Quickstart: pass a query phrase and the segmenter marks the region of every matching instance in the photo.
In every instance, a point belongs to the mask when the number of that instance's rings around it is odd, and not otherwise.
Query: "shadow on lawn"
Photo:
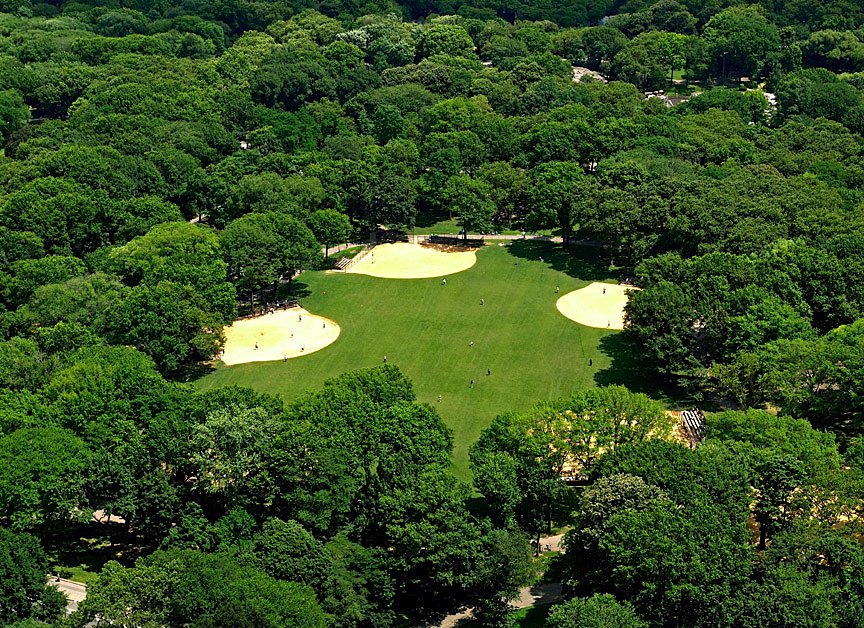
[[[46,552],[49,556],[50,572],[68,578],[74,571],[92,574],[98,574],[106,562],[114,560],[128,566],[133,564],[136,558],[144,554],[146,549],[139,537],[128,533],[120,526],[94,522],[84,524],[70,524],[47,535],[44,541]]]
[[[631,391],[646,394],[654,399],[676,402],[692,401],[686,390],[676,382],[664,379],[650,369],[634,355],[632,347],[627,340],[625,333],[615,333],[603,337],[600,342],[600,351],[610,357],[610,367],[595,372],[594,379],[596,386],[623,385]]]
[[[287,282],[279,285],[278,294],[279,300],[288,299],[301,299],[311,296],[312,292],[307,284],[300,280],[296,279],[291,282],[291,289],[289,293]]]
[[[422,211],[417,213],[415,221],[415,226],[421,228],[428,228],[438,223],[452,219],[450,215],[445,212],[424,212]]]
[[[529,261],[540,261],[540,259],[551,268],[577,279],[588,281],[604,281],[613,278],[602,256],[601,250],[595,247],[581,246],[571,246],[566,249],[560,244],[539,240],[512,240],[508,250],[512,255]]]

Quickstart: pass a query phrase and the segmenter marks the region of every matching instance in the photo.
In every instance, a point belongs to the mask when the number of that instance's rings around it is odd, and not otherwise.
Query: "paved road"
[[[54,576],[48,576],[49,584],[54,586],[67,596],[67,615],[78,609],[78,604],[86,598],[86,585],[76,582]]]

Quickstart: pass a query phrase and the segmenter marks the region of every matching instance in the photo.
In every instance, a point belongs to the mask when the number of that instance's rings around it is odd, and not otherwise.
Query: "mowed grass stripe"
[[[588,260],[566,254],[545,243],[516,243],[511,247],[488,246],[478,251],[478,263],[469,270],[449,276],[445,287],[440,278],[409,280],[380,279],[362,275],[315,272],[304,273],[299,281],[306,310],[337,321],[343,332],[335,343],[319,352],[293,360],[219,367],[198,382],[201,389],[236,384],[279,395],[289,400],[346,371],[382,364],[385,354],[390,364],[398,365],[414,383],[418,399],[435,407],[454,432],[453,470],[458,477],[468,479],[468,449],[494,417],[503,412],[526,409],[538,401],[559,397],[595,385],[594,373],[610,368],[610,359],[600,348],[600,340],[611,332],[584,327],[565,318],[554,307],[559,295],[604,278]]]

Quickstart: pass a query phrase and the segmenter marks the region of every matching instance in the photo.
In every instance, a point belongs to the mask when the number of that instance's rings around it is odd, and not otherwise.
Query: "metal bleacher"
[[[706,432],[706,424],[704,415],[701,410],[695,408],[681,411],[681,426],[684,434],[691,444],[697,444],[704,440]]]

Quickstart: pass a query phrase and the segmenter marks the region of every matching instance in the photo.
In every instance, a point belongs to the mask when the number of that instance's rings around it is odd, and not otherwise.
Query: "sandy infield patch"
[[[618,330],[624,329],[624,309],[628,301],[627,291],[637,289],[632,286],[624,285],[600,283],[595,282],[581,289],[569,292],[558,299],[556,303],[557,309],[566,317],[580,324],[591,327]]]
[[[378,245],[364,258],[346,272],[368,275],[381,278],[408,279],[442,277],[463,271],[473,266],[476,262],[476,254],[474,249],[462,249],[454,250],[455,247],[444,247],[399,242]]]
[[[303,308],[292,308],[252,318],[238,320],[225,330],[226,339],[221,359],[227,366],[251,362],[272,361],[298,357],[315,352],[333,343],[340,335],[340,327],[333,321],[309,313]]]

